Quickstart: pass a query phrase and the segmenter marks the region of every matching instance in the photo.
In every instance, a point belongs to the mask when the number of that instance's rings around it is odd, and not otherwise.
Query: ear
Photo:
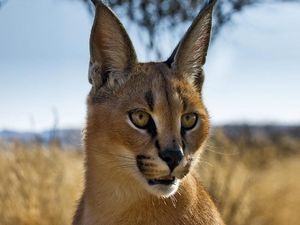
[[[128,79],[128,75],[131,69],[133,68],[137,61],[136,54],[129,37],[120,21],[111,10],[100,1],[97,1],[96,8],[96,12],[93,26],[90,39],[90,63],[89,80],[95,90],[99,89],[100,87],[107,86],[111,89],[116,85],[120,85]]]
[[[202,9],[182,39],[173,52],[170,58],[166,62],[176,73],[192,82],[201,90],[202,83],[204,78],[202,70],[202,67],[205,63],[208,48],[210,40],[212,23],[212,13],[216,0],[210,0],[206,6]]]

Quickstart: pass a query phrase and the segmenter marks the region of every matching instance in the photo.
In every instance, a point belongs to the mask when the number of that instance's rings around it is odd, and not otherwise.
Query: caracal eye
[[[147,126],[150,120],[150,115],[146,112],[141,110],[137,110],[129,113],[129,117],[131,121],[136,127],[144,129],[142,128],[145,128]]]
[[[182,128],[187,129],[192,129],[196,124],[198,119],[198,115],[195,113],[188,113],[183,115],[182,114],[181,120],[181,124]]]

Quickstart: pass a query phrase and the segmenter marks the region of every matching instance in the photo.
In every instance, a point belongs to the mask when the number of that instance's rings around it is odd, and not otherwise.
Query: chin
[[[171,182],[162,183],[164,182],[157,182],[157,180],[144,180],[143,184],[146,190],[147,191],[151,194],[157,197],[163,198],[167,198],[173,195],[177,192],[178,189],[180,184],[180,180],[176,178]]]

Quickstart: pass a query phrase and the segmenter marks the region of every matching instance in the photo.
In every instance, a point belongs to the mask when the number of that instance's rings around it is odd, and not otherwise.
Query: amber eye
[[[192,129],[196,124],[198,119],[198,115],[195,113],[188,113],[183,115],[182,114],[181,120],[181,124],[182,128],[187,129]]]
[[[130,112],[129,115],[130,119],[135,126],[139,128],[145,128],[149,122],[150,120],[150,115],[147,113],[141,110],[137,110],[137,111]]]

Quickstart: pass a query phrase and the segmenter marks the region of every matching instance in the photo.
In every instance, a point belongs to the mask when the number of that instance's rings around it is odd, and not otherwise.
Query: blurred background
[[[298,174],[300,170],[300,89],[300,0],[219,0],[215,9],[213,35],[205,67],[206,77],[203,91],[204,99],[210,113],[213,126],[211,139],[199,170],[200,178],[216,203],[228,225],[255,225],[300,224],[300,182]],[[83,174],[83,157],[81,143],[81,131],[84,127],[86,108],[85,100],[90,88],[87,77],[89,57],[89,37],[95,9],[89,0],[0,0],[0,97],[0,184],[0,224],[8,225],[17,224],[70,224],[73,211],[82,188]],[[172,1],[162,0],[110,0],[105,2],[112,7],[125,26],[133,42],[140,62],[166,60],[184,33],[205,2],[201,0]]]

